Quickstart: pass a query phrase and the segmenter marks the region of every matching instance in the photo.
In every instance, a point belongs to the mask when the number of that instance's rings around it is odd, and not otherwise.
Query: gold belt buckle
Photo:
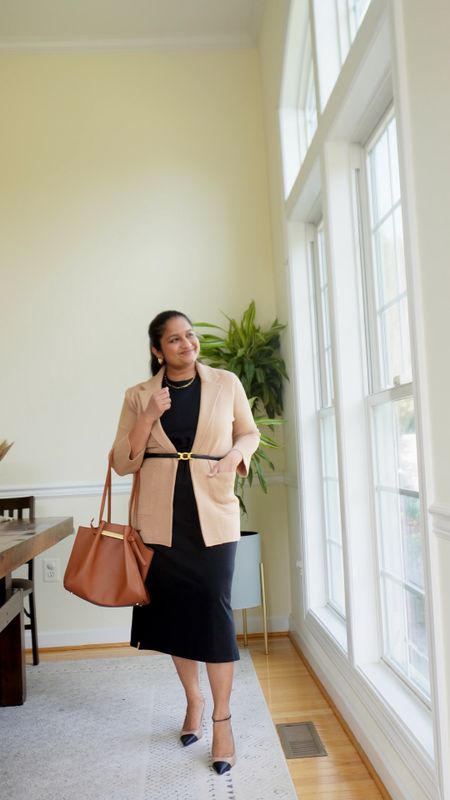
[[[178,452],[178,460],[190,460],[191,458],[191,452]]]

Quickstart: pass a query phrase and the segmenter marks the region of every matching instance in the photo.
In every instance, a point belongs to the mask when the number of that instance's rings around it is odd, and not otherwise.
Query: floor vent
[[[276,726],[281,742],[286,759],[303,758],[307,758],[328,755],[313,722],[304,722],[302,723],[280,724]]]

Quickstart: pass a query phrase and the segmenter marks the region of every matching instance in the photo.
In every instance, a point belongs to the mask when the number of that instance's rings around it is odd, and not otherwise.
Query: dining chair
[[[12,578],[12,590],[22,589],[24,596],[28,598],[28,611],[24,606],[24,613],[29,622],[25,622],[25,630],[31,631],[32,651],[33,665],[39,664],[39,656],[37,632],[34,585],[34,559],[27,562],[28,578]],[[26,497],[0,498],[0,515],[15,518],[22,520],[24,511],[28,511],[29,520],[34,522],[34,496]]]

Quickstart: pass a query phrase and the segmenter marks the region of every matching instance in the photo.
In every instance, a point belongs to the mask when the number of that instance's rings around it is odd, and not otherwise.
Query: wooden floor
[[[327,750],[328,756],[305,759],[290,759],[287,763],[300,800],[371,800],[389,797],[385,791],[379,789],[326,699],[287,637],[269,639],[270,656],[264,655],[263,640],[251,638],[249,645],[255,667],[270,710],[274,723],[313,721]],[[72,650],[41,652],[41,661],[48,661],[140,655],[144,654],[132,647],[80,648]]]

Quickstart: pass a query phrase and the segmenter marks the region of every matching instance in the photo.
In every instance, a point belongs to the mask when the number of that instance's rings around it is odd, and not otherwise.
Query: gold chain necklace
[[[182,385],[178,386],[175,385],[169,382],[166,376],[164,376],[164,380],[167,385],[168,386],[176,390],[184,389],[189,387],[194,381],[197,376],[196,372],[193,377],[186,383]]]

